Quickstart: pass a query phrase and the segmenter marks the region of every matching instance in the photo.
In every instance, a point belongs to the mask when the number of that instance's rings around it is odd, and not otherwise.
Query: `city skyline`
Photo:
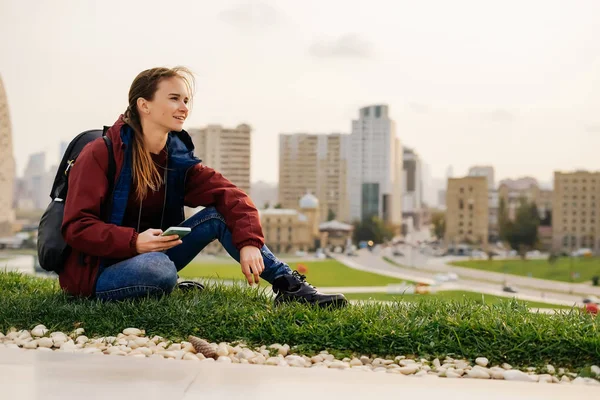
[[[252,147],[273,157],[253,157],[251,181],[277,182],[277,139],[280,132],[349,132],[357,109],[372,104],[388,104],[402,144],[416,150],[436,178],[443,177],[449,165],[464,176],[471,165],[495,165],[497,180],[529,175],[543,182],[552,182],[553,171],[598,170],[594,148],[600,147],[600,82],[597,78],[600,65],[600,28],[593,18],[600,13],[600,3],[587,0],[565,7],[558,1],[505,2],[494,5],[471,1],[436,3],[437,12],[432,16],[430,4],[374,2],[367,8],[340,2],[227,2],[183,2],[187,15],[198,17],[198,25],[174,39],[169,23],[146,31],[135,23],[128,24],[129,15],[138,15],[138,21],[151,20],[161,11],[160,2],[126,3],[107,1],[100,4],[70,1],[27,8],[24,2],[9,0],[0,4],[0,37],[13,39],[0,41],[0,73],[4,79],[11,115],[18,175],[22,176],[29,154],[46,151],[52,165],[58,144],[87,129],[112,123],[125,107],[128,88],[134,76],[143,69],[159,65],[186,65],[196,72],[198,87],[194,110],[185,127],[189,129],[214,124],[230,126],[246,123],[253,127]],[[131,47],[125,37],[141,38],[145,31],[153,40],[139,40]],[[109,18],[120,30],[106,29]],[[124,60],[118,63],[102,62],[103,58]],[[336,18],[342,10],[346,18]]]

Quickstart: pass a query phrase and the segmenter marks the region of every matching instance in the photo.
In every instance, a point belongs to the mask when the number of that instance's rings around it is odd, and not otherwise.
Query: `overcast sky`
[[[22,173],[29,153],[47,151],[50,162],[57,162],[59,140],[68,140],[83,130],[112,124],[127,105],[128,88],[137,73],[150,67],[184,65],[196,72],[197,90],[194,109],[185,128],[213,123],[231,126],[246,122],[253,127],[252,180],[276,181],[278,176],[278,133],[348,133],[360,107],[377,103],[388,104],[402,143],[415,148],[436,177],[442,177],[451,164],[455,175],[463,175],[472,164],[494,164],[498,178],[528,175],[551,182],[553,170],[600,169],[600,1],[503,0],[447,1],[343,0],[213,1],[56,0],[52,1],[0,0],[0,72],[8,95],[18,173]]]

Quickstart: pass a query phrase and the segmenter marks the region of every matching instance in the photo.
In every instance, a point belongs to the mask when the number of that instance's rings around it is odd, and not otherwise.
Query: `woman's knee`
[[[167,255],[161,252],[144,253],[144,257],[140,257],[139,262],[143,264],[139,267],[140,274],[140,278],[147,286],[155,286],[166,292],[170,292],[175,286],[177,282],[177,270],[175,264],[171,261]]]

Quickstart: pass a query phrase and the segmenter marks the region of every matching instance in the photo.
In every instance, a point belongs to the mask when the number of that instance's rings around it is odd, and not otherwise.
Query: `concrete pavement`
[[[600,398],[600,388],[595,386],[568,384],[546,384],[495,380],[455,379],[406,376],[395,374],[321,368],[300,368],[151,359],[136,359],[127,357],[18,350],[0,348],[0,384],[1,398],[25,400],[37,399],[50,400],[92,399],[130,400],[134,398],[165,400],[212,399],[311,399],[418,398],[438,398],[459,397],[463,400],[522,400],[545,400],[583,398]]]

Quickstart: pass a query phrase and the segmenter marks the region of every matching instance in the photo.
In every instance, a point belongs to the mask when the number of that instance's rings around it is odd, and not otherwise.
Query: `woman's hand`
[[[263,260],[262,254],[259,248],[252,246],[244,246],[240,251],[240,261],[242,272],[246,277],[249,284],[252,285],[254,279],[254,283],[259,284],[260,280],[259,276],[263,272],[265,268]]]
[[[138,235],[136,243],[136,250],[139,254],[151,252],[159,252],[167,250],[182,243],[178,235],[160,236],[163,232],[161,229],[148,229]]]

